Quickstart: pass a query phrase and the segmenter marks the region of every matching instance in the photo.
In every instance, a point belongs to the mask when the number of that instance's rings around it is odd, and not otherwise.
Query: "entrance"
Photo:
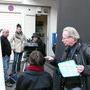
[[[47,45],[47,15],[36,15],[36,30],[35,28],[36,31],[34,32],[37,32],[44,43]]]

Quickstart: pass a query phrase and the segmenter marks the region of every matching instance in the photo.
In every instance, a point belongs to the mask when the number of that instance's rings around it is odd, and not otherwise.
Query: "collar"
[[[30,64],[30,65],[26,67],[26,70],[30,70],[40,72],[44,71],[44,67],[43,66],[39,66],[33,65]]]

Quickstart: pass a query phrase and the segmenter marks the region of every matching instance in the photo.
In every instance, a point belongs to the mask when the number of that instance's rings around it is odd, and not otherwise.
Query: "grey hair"
[[[9,33],[9,30],[4,28],[3,30],[2,28],[2,31],[3,33],[8,31]]]
[[[65,27],[63,30],[63,32],[66,31],[69,33],[69,37],[70,36],[76,39],[76,40],[80,39],[80,36],[76,29],[73,27],[67,26],[69,27]]]

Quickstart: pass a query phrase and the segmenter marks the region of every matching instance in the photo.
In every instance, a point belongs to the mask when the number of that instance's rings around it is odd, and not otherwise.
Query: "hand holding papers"
[[[66,61],[64,62],[58,63],[59,69],[63,77],[70,77],[79,76],[80,75],[77,71],[76,65],[77,66],[74,60],[68,60],[70,61]]]

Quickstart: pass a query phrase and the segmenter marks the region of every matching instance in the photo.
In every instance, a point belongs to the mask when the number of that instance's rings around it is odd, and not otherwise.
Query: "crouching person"
[[[33,52],[29,55],[29,61],[30,65],[26,67],[26,69],[23,73],[22,72],[18,78],[17,82],[16,83],[16,90],[52,90],[52,85],[53,87],[52,83],[53,84],[51,75],[48,73],[44,71],[44,66],[45,60],[41,52],[40,52],[36,50],[35,51],[31,51]]]

